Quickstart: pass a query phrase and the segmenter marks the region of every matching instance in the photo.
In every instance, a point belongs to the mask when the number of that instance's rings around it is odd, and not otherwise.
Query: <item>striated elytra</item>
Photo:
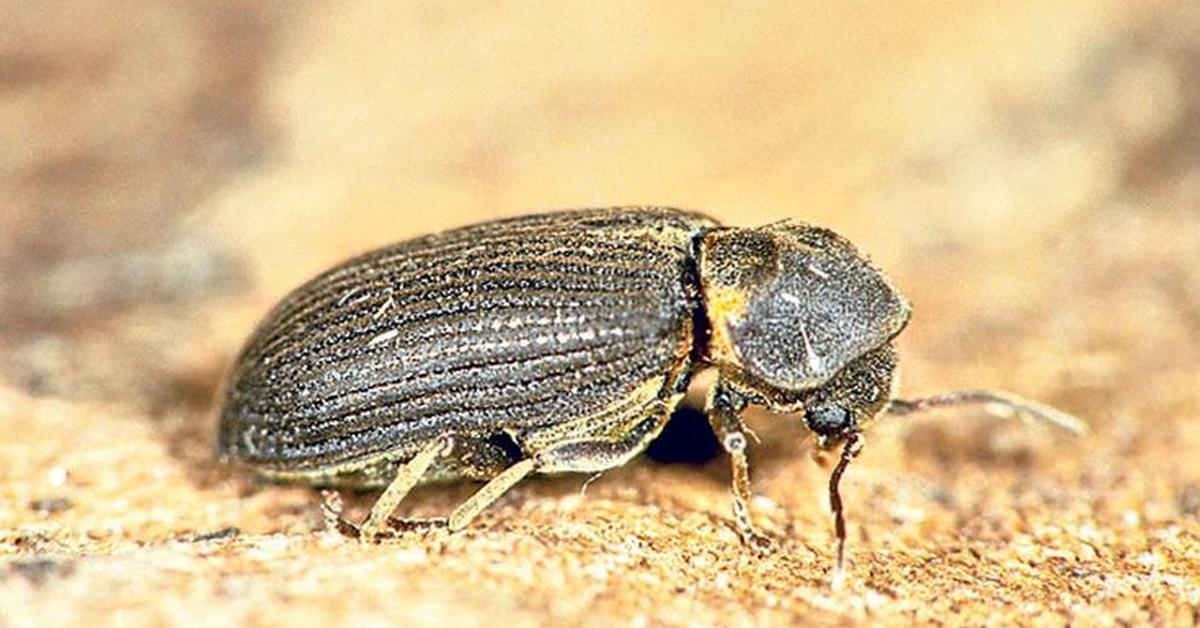
[[[324,486],[387,487],[358,531],[366,539],[383,533],[396,506],[416,483],[465,477],[488,482],[441,523],[458,530],[510,487],[531,473],[596,472],[623,464],[642,451],[664,426],[697,370],[712,367],[719,373],[705,408],[715,433],[732,460],[734,521],[743,540],[762,543],[751,521],[746,429],[740,415],[749,404],[801,417],[821,448],[844,444],[829,484],[841,559],[845,533],[837,482],[862,445],[861,432],[881,412],[901,413],[965,401],[1005,407],[1076,432],[1084,428],[1075,418],[1010,395],[969,390],[911,402],[893,398],[897,358],[891,342],[909,320],[910,306],[887,279],[846,240],[826,229],[790,220],[758,228],[724,227],[699,214],[663,208],[620,208],[566,211],[479,224],[399,243],[349,260],[294,290],[266,317],[238,357],[225,387],[218,442],[219,454],[269,477]]]

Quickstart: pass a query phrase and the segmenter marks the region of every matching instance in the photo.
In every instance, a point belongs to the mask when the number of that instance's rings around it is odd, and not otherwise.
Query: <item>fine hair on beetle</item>
[[[326,503],[332,526],[366,540],[415,527],[461,529],[515,484],[531,474],[595,473],[626,464],[661,432],[698,370],[713,369],[718,375],[707,395],[704,414],[731,462],[733,523],[744,543],[761,548],[770,543],[753,524],[745,410],[751,405],[798,418],[823,450],[842,446],[828,483],[840,574],[844,562],[846,530],[839,482],[864,445],[863,432],[876,417],[971,403],[1082,433],[1086,426],[1074,417],[1007,393],[963,390],[911,401],[896,397],[897,356],[893,342],[911,317],[908,300],[849,241],[827,229],[791,220],[754,228],[725,227],[702,214],[658,207],[625,207],[539,214],[463,227],[395,244],[349,259],[293,290],[267,315],[241,351],[225,383],[217,447],[220,455],[267,477],[324,487],[384,488],[364,523],[342,520],[335,504]],[[424,521],[393,519],[392,512],[417,483],[463,478],[487,482],[446,518]]]

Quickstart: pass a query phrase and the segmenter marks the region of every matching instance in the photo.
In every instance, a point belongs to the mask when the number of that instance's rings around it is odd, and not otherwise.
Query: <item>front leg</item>
[[[748,441],[747,437],[748,431],[740,416],[747,405],[745,397],[719,380],[709,393],[706,408],[706,413],[716,436],[730,457],[732,466],[732,507],[738,532],[744,543],[763,550],[771,545],[770,539],[758,533],[753,524],[749,509],[752,496],[747,453]]]

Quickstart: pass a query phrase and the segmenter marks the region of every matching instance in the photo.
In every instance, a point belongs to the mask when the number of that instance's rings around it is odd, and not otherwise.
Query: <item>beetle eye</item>
[[[834,404],[807,409],[805,413],[805,421],[810,430],[820,436],[829,437],[840,436],[854,427],[853,417],[847,409],[840,405]]]

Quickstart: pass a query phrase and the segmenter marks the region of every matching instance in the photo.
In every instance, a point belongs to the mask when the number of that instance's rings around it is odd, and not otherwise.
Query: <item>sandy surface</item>
[[[904,624],[1195,625],[1200,617],[1200,61],[1200,15],[1192,2],[874,3],[809,2],[795,9],[695,10],[687,4],[511,9],[437,4],[129,0],[90,7],[11,2],[0,33],[0,328],[0,626],[197,624],[678,625]],[[851,538],[845,586],[832,588],[833,543],[824,487],[829,469],[814,462],[797,420],[757,414],[750,419],[764,441],[752,449],[757,517],[778,541],[767,557],[745,551],[730,525],[727,468],[692,413],[680,416],[657,461],[644,457],[589,484],[575,476],[526,482],[462,534],[420,533],[366,545],[324,530],[318,493],[304,487],[263,485],[213,462],[214,392],[229,361],[260,315],[291,286],[348,254],[429,231],[538,209],[651,202],[706,210],[730,224],[753,225],[793,215],[841,230],[883,265],[915,304],[915,318],[900,340],[906,395],[973,385],[1009,389],[1085,418],[1094,432],[1083,440],[965,410],[881,422],[845,482]],[[415,515],[444,514],[474,488],[462,485],[421,489],[405,507]],[[347,495],[348,515],[365,514],[370,495]]]

